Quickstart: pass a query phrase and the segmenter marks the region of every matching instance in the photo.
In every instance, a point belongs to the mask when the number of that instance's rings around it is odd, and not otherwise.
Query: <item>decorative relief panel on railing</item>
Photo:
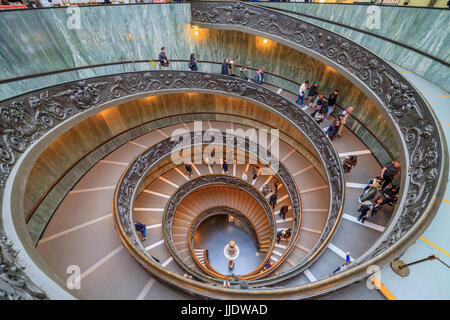
[[[0,233],[0,300],[36,300],[47,299],[46,294],[29,280],[25,275],[24,268],[18,260],[18,252],[12,248],[12,244],[5,236]]]
[[[106,104],[120,104],[122,100],[132,96],[137,98],[163,92],[173,93],[190,91],[225,94],[232,97],[248,99],[277,113],[295,126],[315,148],[326,171],[331,195],[330,211],[327,224],[333,225],[338,222],[339,210],[343,203],[343,177],[340,160],[323,131],[311,117],[286,98],[264,87],[236,78],[214,74],[196,72],[163,70],[157,71],[136,72],[92,78],[81,81],[66,83],[32,92],[0,102],[0,190],[2,190],[16,161],[30,146],[57,126],[83,113]],[[153,163],[163,155],[170,153],[177,143],[160,144],[146,154],[139,166],[134,167],[126,179],[127,188],[122,190],[118,197],[119,214],[123,216],[130,209],[128,205],[135,187],[136,178],[142,174],[147,163]],[[122,225],[128,234],[134,232],[134,225],[128,220]],[[133,238],[133,245],[139,245]],[[326,235],[322,232],[323,240]]]
[[[408,232],[421,215],[432,200],[438,189],[438,179],[442,165],[443,148],[439,136],[439,131],[436,122],[425,101],[415,89],[406,81],[404,77],[386,62],[368,50],[354,42],[335,33],[299,19],[269,9],[243,3],[229,2],[194,2],[191,6],[192,22],[204,26],[222,25],[227,28],[232,27],[236,30],[243,31],[250,29],[285,40],[301,48],[307,48],[319,56],[329,59],[354,76],[379,98],[388,114],[390,119],[397,127],[402,138],[402,142],[409,161],[409,167],[403,170],[403,177],[407,180],[406,201],[400,209],[401,213],[392,230],[381,245],[368,258],[373,257],[393,244]],[[336,199],[331,202],[335,203]]]

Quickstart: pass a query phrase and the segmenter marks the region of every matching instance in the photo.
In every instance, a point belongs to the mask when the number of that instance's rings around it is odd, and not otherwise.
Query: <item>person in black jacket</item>
[[[273,211],[277,202],[277,193],[274,193],[270,196],[269,203],[272,207]]]
[[[141,232],[142,236],[142,241],[145,241],[146,239],[146,225],[139,222],[140,221],[135,220],[135,227],[137,231]]]
[[[288,211],[288,206],[284,206],[280,209],[280,213],[279,213],[282,219],[285,221],[285,218]]]
[[[314,82],[313,86],[310,88],[309,89],[308,94],[306,100],[309,106],[310,104],[310,107],[313,103],[315,99],[319,92],[319,82]]]
[[[185,164],[185,169],[188,175],[189,180],[190,179],[192,175],[192,166],[189,164]]]
[[[261,69],[258,69],[255,74],[254,81],[254,83],[258,84],[262,84],[262,73]]]
[[[159,56],[160,68],[163,67],[169,68],[169,61],[166,55],[165,51],[165,47],[162,47]]]
[[[248,76],[248,69],[246,64],[245,66],[241,67],[240,68],[240,78],[244,80],[248,81],[249,77]]]
[[[224,160],[222,166],[223,173],[227,174],[228,172],[228,165],[226,161],[227,160]]]
[[[231,67],[229,63],[229,59],[227,58],[226,57],[222,65],[221,72],[222,75],[229,75],[228,70]]]
[[[194,53],[192,53],[190,57],[189,65],[188,65],[190,70],[193,71],[197,71],[196,61]]]

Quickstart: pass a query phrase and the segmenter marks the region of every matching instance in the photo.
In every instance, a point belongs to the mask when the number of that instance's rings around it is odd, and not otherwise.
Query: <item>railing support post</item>
[[[409,266],[423,262],[431,260],[439,259],[439,256],[435,254],[426,258],[418,260],[414,262],[407,264],[403,261],[399,259],[395,260],[391,262],[391,267],[395,273],[401,276],[401,277],[405,277],[409,275],[410,273]]]

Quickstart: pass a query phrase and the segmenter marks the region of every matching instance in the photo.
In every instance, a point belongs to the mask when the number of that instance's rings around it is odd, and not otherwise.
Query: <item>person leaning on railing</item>
[[[313,86],[310,87],[308,91],[308,94],[306,98],[307,105],[311,106],[312,104],[319,92],[319,82],[315,81],[317,82],[314,82]]]
[[[170,63],[165,52],[165,47],[161,47],[161,51],[159,55],[160,68],[162,67],[167,68],[169,67],[169,63]]]
[[[195,55],[193,52],[190,57],[190,60],[188,66],[191,71],[195,71],[199,70],[197,68],[197,60],[195,59]]]
[[[248,74],[248,70],[247,65],[245,65],[240,67],[240,78],[246,81],[250,80],[249,79]]]

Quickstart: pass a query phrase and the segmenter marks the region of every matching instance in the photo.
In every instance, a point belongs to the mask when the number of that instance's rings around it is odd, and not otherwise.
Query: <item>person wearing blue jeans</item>
[[[145,241],[146,239],[146,228],[145,224],[143,224],[137,221],[135,221],[135,226],[136,230],[142,233],[142,241]]]
[[[306,93],[306,89],[307,90],[309,85],[309,81],[306,81],[300,86],[298,98],[295,103],[298,104],[299,100],[301,102],[301,106],[304,106],[304,97]]]

